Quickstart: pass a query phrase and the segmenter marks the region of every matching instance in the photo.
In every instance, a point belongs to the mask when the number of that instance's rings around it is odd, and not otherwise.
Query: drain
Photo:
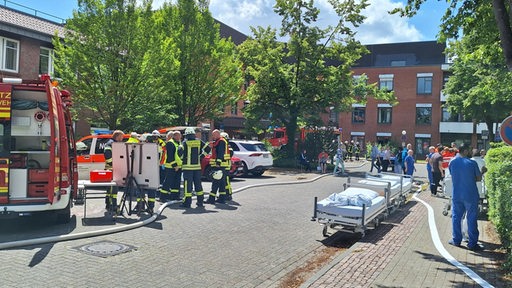
[[[137,249],[136,247],[129,245],[108,241],[100,241],[95,243],[87,244],[82,246],[74,247],[73,249],[90,255],[102,257],[114,256],[123,253]]]

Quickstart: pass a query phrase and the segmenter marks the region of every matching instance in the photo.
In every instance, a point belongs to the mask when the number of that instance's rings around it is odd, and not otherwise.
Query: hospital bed
[[[395,209],[399,207],[405,203],[408,194],[411,193],[413,185],[413,177],[409,175],[398,174],[394,173],[389,173],[371,174],[367,173],[365,176],[365,179],[358,180],[357,184],[358,183],[370,186],[379,191],[382,189],[387,188],[390,193],[388,200],[388,208]],[[351,181],[350,179],[347,181]]]
[[[361,233],[363,237],[369,226],[377,227],[380,223],[388,214],[388,202],[389,192],[388,188],[382,188],[379,192],[371,189],[375,187],[357,183],[346,183],[342,192],[332,194],[328,197],[320,201],[315,196],[314,203],[314,214],[311,220],[316,221],[323,225],[323,236],[328,237],[328,228],[339,231],[343,231],[355,233]]]

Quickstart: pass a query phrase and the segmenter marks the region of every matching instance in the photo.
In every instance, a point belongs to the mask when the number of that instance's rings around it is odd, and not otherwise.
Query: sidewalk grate
[[[101,241],[97,242],[72,248],[72,249],[91,255],[95,256],[104,257],[114,256],[123,253],[131,251],[137,248],[134,246],[108,241]]]

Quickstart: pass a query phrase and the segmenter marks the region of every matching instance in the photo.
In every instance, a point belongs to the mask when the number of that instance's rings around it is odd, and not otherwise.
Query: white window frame
[[[379,89],[387,88],[385,89],[388,91],[393,91],[394,89],[394,74],[380,74],[379,77]],[[383,85],[384,84],[386,85]]]
[[[433,114],[432,108],[432,104],[430,103],[417,103],[416,106],[416,112],[415,121],[416,125],[431,125],[433,120],[432,117],[433,117],[432,112]],[[426,123],[418,123],[418,108],[430,108],[430,122]]]
[[[391,124],[392,122],[392,106],[388,104],[378,104],[377,114],[377,123],[380,124]],[[387,114],[385,115],[390,117],[386,117],[386,120],[388,121],[382,121],[383,118],[380,116],[384,116],[380,114],[382,113],[386,113]],[[389,114],[389,116],[387,112],[389,112]]]
[[[54,50],[50,48],[44,47],[41,46],[40,49],[39,58],[39,62],[41,62],[41,57],[43,56],[41,53],[44,50],[48,51],[48,71],[45,73],[39,70],[39,73],[42,74],[46,74],[46,73],[53,76],[54,74],[54,67],[53,63],[54,57]],[[39,64],[40,66],[40,63]]]
[[[433,73],[417,73],[417,94],[420,95],[428,95],[432,94],[433,86]],[[422,85],[423,83],[423,87],[420,86],[420,80],[420,79],[424,79]],[[430,89],[428,90],[426,85],[427,85],[428,82],[430,82]],[[422,91],[420,91],[420,87],[422,88]],[[429,79],[430,81],[427,80]]]
[[[0,37],[0,70],[18,73],[19,69],[20,46],[20,42],[17,40],[12,39],[3,37]],[[7,59],[7,49],[13,49],[9,47],[7,47],[7,41],[14,42],[16,45],[15,54],[16,52],[15,59],[15,69],[10,69],[6,68]]]

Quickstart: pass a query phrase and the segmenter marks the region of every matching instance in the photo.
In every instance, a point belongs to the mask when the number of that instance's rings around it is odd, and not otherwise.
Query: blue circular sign
[[[512,145],[512,116],[509,116],[501,123],[500,132],[501,139],[506,143],[510,145]]]

